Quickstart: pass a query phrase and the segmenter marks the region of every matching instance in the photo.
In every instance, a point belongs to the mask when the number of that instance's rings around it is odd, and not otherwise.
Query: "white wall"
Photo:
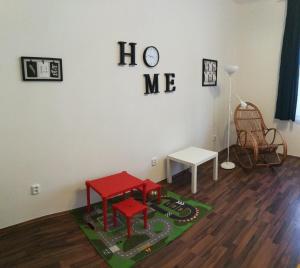
[[[150,177],[157,181],[165,178],[164,158],[167,154],[192,144],[213,149],[212,136],[216,132],[218,136],[217,150],[223,148],[224,123],[224,75],[219,71],[219,89],[201,88],[202,57],[218,59],[221,66],[228,62],[236,62],[236,39],[235,32],[236,6],[232,1],[183,0],[126,0],[61,0],[57,1],[49,0],[0,0],[0,82],[0,174],[1,178],[0,197],[0,228],[41,216],[85,205],[84,182],[86,178],[99,177],[125,170],[139,177]],[[21,82],[19,56],[62,57],[64,74],[64,82]],[[161,93],[155,96],[144,96],[143,73],[156,73],[172,72],[176,74],[176,92],[172,94]],[[133,68],[118,66],[118,47],[116,43],[120,41],[137,41],[138,66]],[[156,45],[161,56],[160,64],[153,70],[146,68],[142,61],[142,51],[148,45]],[[41,195],[30,196],[31,183],[41,183]],[[159,157],[159,165],[152,169],[150,162],[152,156]],[[160,79],[161,92],[164,88],[164,80]]]
[[[275,111],[277,96],[278,76],[280,65],[280,59],[286,12],[286,1],[265,0],[239,5],[240,26],[239,33],[239,50],[240,72],[237,78],[238,84],[238,91],[242,98],[257,104],[263,113],[266,123],[270,127],[276,127],[280,129],[288,144],[288,154],[298,156],[300,156],[300,144],[299,140],[300,132],[300,124],[284,121],[274,120]]]

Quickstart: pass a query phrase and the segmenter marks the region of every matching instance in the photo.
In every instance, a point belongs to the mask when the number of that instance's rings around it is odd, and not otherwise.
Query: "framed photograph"
[[[62,59],[58,58],[33,57],[21,57],[21,61],[23,81],[63,81],[62,63]]]
[[[217,75],[218,63],[216,60],[204,59],[203,58],[202,69],[202,86],[217,86]]]

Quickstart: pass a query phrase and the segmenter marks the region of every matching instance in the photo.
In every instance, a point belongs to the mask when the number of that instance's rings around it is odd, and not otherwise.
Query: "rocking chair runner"
[[[265,124],[261,113],[255,105],[247,101],[247,106],[245,109],[240,105],[235,109],[234,119],[237,135],[237,143],[234,149],[237,159],[243,168],[252,168],[256,166],[269,166],[282,164],[287,155],[287,144],[279,132],[279,131],[274,128],[267,128]]]

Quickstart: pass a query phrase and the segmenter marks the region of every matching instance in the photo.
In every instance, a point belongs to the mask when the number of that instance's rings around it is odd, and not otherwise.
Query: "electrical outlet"
[[[31,185],[31,193],[32,195],[36,195],[40,193],[40,185],[38,184],[35,184]]]
[[[156,166],[158,164],[158,160],[157,157],[153,157],[151,160],[151,164],[152,166]]]
[[[214,142],[216,142],[217,138],[216,134],[215,136],[214,134],[212,140]]]

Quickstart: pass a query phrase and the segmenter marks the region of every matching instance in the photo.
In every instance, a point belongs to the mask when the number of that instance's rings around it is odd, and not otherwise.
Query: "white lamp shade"
[[[247,104],[247,103],[241,100],[240,103],[240,104],[242,108],[242,109],[246,109],[248,105]]]
[[[226,65],[224,68],[225,72],[230,76],[235,73],[235,72],[239,70],[239,66],[235,65]]]

